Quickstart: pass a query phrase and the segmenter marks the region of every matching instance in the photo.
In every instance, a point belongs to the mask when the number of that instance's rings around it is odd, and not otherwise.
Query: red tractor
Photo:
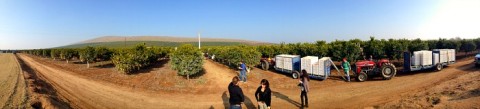
[[[274,64],[275,66],[275,61],[274,59],[276,58],[262,57],[260,61],[261,65],[260,63],[260,68],[264,70],[269,70],[269,68],[273,68]]]
[[[366,80],[369,76],[373,77],[374,76],[380,76],[384,78],[386,80],[388,80],[394,77],[395,76],[397,71],[395,66],[388,61],[390,60],[385,59],[381,59],[376,62],[371,60],[360,61],[356,62],[352,70],[354,71],[354,74],[356,78],[356,80],[362,82]]]

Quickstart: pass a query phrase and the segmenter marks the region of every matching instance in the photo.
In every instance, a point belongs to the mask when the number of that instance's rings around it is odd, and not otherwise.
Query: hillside
[[[70,45],[62,46],[55,48],[79,48],[87,46],[103,46],[115,48],[130,47],[141,43],[145,43],[149,46],[171,46],[169,47],[178,46],[183,44],[187,44],[198,45],[198,39],[193,37],[182,37],[160,36],[134,36],[130,37],[112,36],[105,36],[103,37],[95,38]],[[273,43],[254,41],[235,39],[213,38],[201,38],[202,46],[223,46],[240,45],[244,44],[245,45],[256,45],[273,44]]]

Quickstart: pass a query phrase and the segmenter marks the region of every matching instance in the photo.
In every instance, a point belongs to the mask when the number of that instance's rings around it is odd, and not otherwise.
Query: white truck
[[[413,52],[413,56],[409,56],[412,54],[409,52],[404,52],[404,72],[415,71],[430,69],[434,69],[437,71],[439,71],[443,69],[443,67],[456,62],[455,57],[455,49],[433,49],[432,51],[426,50],[419,51],[415,51]]]

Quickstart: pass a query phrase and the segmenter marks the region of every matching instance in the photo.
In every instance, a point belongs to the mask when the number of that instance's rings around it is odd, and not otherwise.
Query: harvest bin
[[[282,55],[278,55],[275,57],[276,63],[275,68],[278,72],[279,71],[290,73],[294,71],[300,71],[300,56],[298,55],[289,55],[283,54]]]
[[[313,72],[309,75],[313,78],[324,79],[328,79],[326,78],[330,75],[331,69],[332,63],[331,65],[330,58],[328,57],[324,57],[320,59],[319,59],[317,63],[313,65]]]

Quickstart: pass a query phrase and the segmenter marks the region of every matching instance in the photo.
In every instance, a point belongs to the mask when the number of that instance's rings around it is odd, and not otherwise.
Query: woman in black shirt
[[[268,80],[264,79],[262,79],[261,84],[262,85],[258,87],[255,93],[256,101],[257,99],[259,109],[268,109],[270,108],[271,98],[271,91],[269,87],[269,83]]]

